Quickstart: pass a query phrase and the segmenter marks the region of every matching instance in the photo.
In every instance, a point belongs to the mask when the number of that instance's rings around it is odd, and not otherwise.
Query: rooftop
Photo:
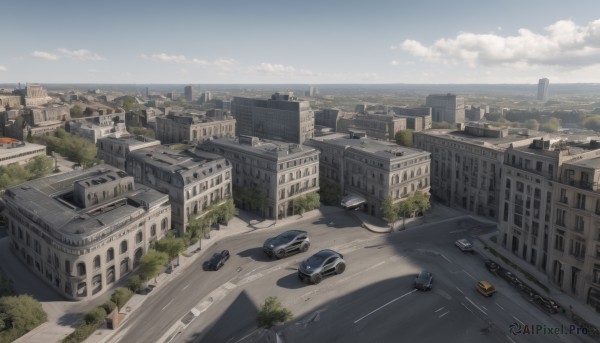
[[[504,137],[500,137],[496,138],[494,137],[474,136],[459,130],[449,129],[434,129],[430,130],[415,132],[414,135],[424,135],[435,136],[465,143],[483,146],[493,149],[504,149],[509,147],[511,143],[527,140],[534,138],[540,138],[544,135],[538,132],[532,131],[527,134],[511,133]]]
[[[359,150],[384,158],[393,158],[401,156],[407,156],[423,154],[430,154],[421,150],[402,146],[391,142],[383,141],[367,138],[363,138],[357,139],[353,138],[349,138],[348,134],[338,133],[312,139],[315,141],[324,142],[324,143]]]

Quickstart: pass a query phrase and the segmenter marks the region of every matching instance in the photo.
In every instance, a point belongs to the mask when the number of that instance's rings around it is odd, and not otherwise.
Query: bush
[[[110,300],[107,300],[102,306],[106,313],[109,314],[118,306],[112,301]]]
[[[85,314],[84,319],[85,323],[90,325],[95,324],[101,324],[104,320],[106,318],[107,314],[106,310],[102,307],[97,307]]]
[[[90,336],[95,332],[98,326],[97,325],[83,324],[75,329],[72,333],[62,340],[62,343],[78,343],[82,342]]]
[[[141,289],[142,283],[140,276],[136,275],[132,276],[131,276],[128,281],[129,281],[128,288],[134,293]]]
[[[287,309],[283,307],[277,297],[268,297],[263,305],[262,305],[257,318],[259,326],[263,326],[269,328],[278,323],[282,323],[292,318],[293,314]]]
[[[133,296],[133,292],[129,289],[128,288],[118,287],[112,295],[110,300],[114,302],[117,306],[119,308],[123,308],[129,299]]]

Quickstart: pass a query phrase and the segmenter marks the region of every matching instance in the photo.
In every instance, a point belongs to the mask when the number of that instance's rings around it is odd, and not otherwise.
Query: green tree
[[[411,215],[415,212],[416,208],[416,207],[412,199],[410,197],[398,203],[398,210],[401,215],[402,215],[403,223],[403,227],[405,227],[405,219],[407,215]]]
[[[341,190],[340,185],[336,183],[324,178],[320,178],[319,183],[320,187],[319,191],[320,197],[324,204],[328,205],[332,205],[336,206],[340,204],[341,198]]]
[[[320,197],[319,193],[315,192],[306,195],[307,209],[308,210],[312,210],[320,207]]]
[[[600,131],[600,115],[593,115],[586,117],[583,121],[583,126],[588,129],[596,131]]]
[[[281,303],[277,297],[267,297],[264,303],[261,307],[258,313],[258,317],[257,318],[259,326],[264,327],[270,328],[278,323],[282,323],[289,320],[293,318],[293,314],[287,309],[283,307]]]
[[[429,198],[429,196],[424,194],[423,192],[417,191],[411,196],[416,208],[416,211],[421,212],[424,216],[426,211],[427,211],[431,208],[431,204]]]
[[[157,276],[162,270],[169,260],[167,253],[154,250],[150,250],[150,251],[141,257],[140,264],[140,272],[144,280],[147,280]]]
[[[92,325],[96,324],[97,325],[103,322],[107,315],[107,313],[104,308],[99,306],[86,313],[84,317],[84,323]]]
[[[68,133],[62,129],[55,130],[54,136],[48,136],[36,137],[32,140],[37,143],[46,145],[50,151],[55,151],[68,158],[69,160],[77,162],[83,166],[88,167],[100,162],[96,157],[97,153],[97,149],[94,143],[76,135]]]
[[[398,145],[406,146],[407,147],[411,147],[413,144],[413,130],[409,129],[404,129],[406,130],[399,130],[395,135],[395,140]]]
[[[20,165],[16,163],[1,167],[0,168],[0,189],[4,189],[24,182],[31,178],[32,175]]]
[[[116,289],[112,295],[110,300],[116,304],[118,308],[123,308],[124,306],[127,302],[133,295],[133,293],[130,289],[122,287],[120,287]]]
[[[35,328],[47,320],[47,315],[39,302],[28,295],[22,295],[18,296],[10,296],[0,298],[0,314],[5,330],[14,331],[10,336],[16,333],[18,337]]]
[[[525,122],[525,127],[532,130],[539,130],[540,125],[538,121],[535,119],[530,119]]]
[[[123,109],[127,112],[131,112],[129,111],[133,110],[136,105],[136,101],[134,97],[128,95],[123,98]]]
[[[170,262],[181,253],[185,250],[186,246],[183,238],[175,237],[165,237],[155,243],[155,247],[156,251],[166,253]]]
[[[300,215],[303,215],[307,208],[307,200],[305,196],[300,196],[293,199],[293,202],[294,212]]]
[[[560,127],[560,122],[558,118],[552,117],[551,116],[546,122],[541,125],[540,129],[543,131],[550,132],[550,133],[557,132]]]
[[[70,108],[70,114],[71,118],[82,118],[83,116],[83,109],[79,104],[75,104],[74,106]]]
[[[51,173],[54,169],[54,160],[48,156],[44,155],[38,155],[25,165],[25,169],[32,174],[31,178],[40,178],[45,176]]]
[[[383,204],[382,205],[382,209],[383,219],[387,221],[390,225],[390,226],[393,231],[394,224],[399,218],[398,207],[394,203],[392,198],[388,196],[384,200]]]
[[[224,223],[226,226],[230,220],[237,214],[237,210],[234,203],[232,199],[227,199],[227,201],[219,206],[219,218],[218,218],[220,223]]]
[[[155,138],[155,132],[151,129],[143,127],[139,127],[133,126],[132,127],[128,127],[128,131],[132,134],[135,135],[144,136],[150,138]]]

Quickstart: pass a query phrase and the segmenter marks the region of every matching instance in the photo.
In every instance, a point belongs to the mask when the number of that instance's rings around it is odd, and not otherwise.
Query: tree
[[[393,203],[393,199],[389,196],[384,199],[384,201],[382,205],[383,219],[385,219],[389,224],[393,231],[394,223],[398,220],[399,216],[398,214],[399,210],[397,205]]]
[[[324,204],[329,205],[339,205],[341,200],[341,190],[340,185],[336,183],[324,178],[320,178],[319,183],[320,187],[319,191],[320,197]]]
[[[144,136],[150,138],[155,138],[155,132],[151,129],[150,129],[143,127],[137,127],[133,126],[128,128],[128,131],[134,135]]]
[[[320,205],[320,195],[316,192],[314,192],[307,195],[306,196],[307,204],[307,208],[308,210],[312,210],[318,208]]]
[[[6,166],[0,167],[0,189],[4,189],[24,182],[32,178],[32,174],[20,165],[15,163]]]
[[[31,178],[38,178],[43,177],[51,173],[54,169],[54,160],[46,155],[39,155],[35,157],[30,161],[26,164],[25,169],[32,174]]]
[[[588,129],[596,131],[600,131],[600,115],[593,115],[586,117],[583,121],[583,126]]]
[[[124,97],[122,101],[123,101],[123,107],[126,112],[128,112],[132,110],[135,106],[136,105],[136,101],[134,97],[128,95]]]
[[[120,287],[116,289],[112,295],[110,300],[116,304],[118,308],[122,308],[133,295],[133,293],[130,289],[121,287]]]
[[[303,215],[307,208],[307,204],[306,197],[302,196],[296,197],[293,201],[294,212],[302,216]]]
[[[538,121],[534,119],[530,119],[525,122],[525,127],[532,130],[539,130],[539,128],[540,126]]]
[[[278,323],[282,323],[293,318],[293,314],[287,309],[283,307],[277,297],[271,297],[266,298],[265,303],[261,307],[258,313],[258,317],[257,318],[259,326],[264,327],[270,328]]]
[[[169,261],[171,261],[186,249],[184,240],[182,238],[172,237],[165,237],[155,243],[155,249],[160,252],[163,252],[167,254]]]
[[[157,276],[168,262],[169,258],[168,254],[164,252],[154,250],[150,250],[150,251],[141,257],[140,264],[140,269],[139,269],[143,279],[147,280]]]
[[[541,130],[544,131],[552,133],[557,131],[560,127],[560,122],[558,118],[552,117],[549,120],[541,125]]]
[[[84,319],[85,323],[89,325],[97,325],[103,322],[107,315],[107,314],[106,310],[102,307],[101,308],[100,306],[93,309],[85,314]]]
[[[407,147],[411,147],[413,143],[413,130],[409,129],[404,129],[406,130],[401,130],[395,133],[395,140],[398,145],[406,146]]]
[[[410,197],[398,203],[398,210],[402,215],[403,223],[403,227],[405,227],[405,219],[407,215],[408,214],[412,215],[415,211],[416,207],[414,203]]]
[[[219,216],[218,221],[227,225],[230,220],[237,214],[237,210],[234,203],[232,199],[228,199],[224,204],[222,204],[218,207],[219,211]]]
[[[47,320],[47,315],[39,302],[28,295],[22,295],[18,296],[10,296],[0,298],[0,312],[3,325],[5,329],[13,331],[18,334],[18,337],[33,329]]]
[[[71,118],[82,118],[83,116],[83,109],[79,104],[75,104],[74,106],[70,108],[70,114]]]
[[[428,211],[431,207],[430,200],[429,202],[429,197],[423,193],[419,191],[417,191],[411,196],[412,200],[415,205],[417,211],[423,213],[424,216],[427,210]]]

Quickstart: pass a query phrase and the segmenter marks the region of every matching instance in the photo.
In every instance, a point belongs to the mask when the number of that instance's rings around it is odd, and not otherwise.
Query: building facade
[[[405,117],[407,121],[407,128],[414,131],[418,131],[427,130],[432,128],[432,111],[431,107],[392,107],[393,112],[397,115]]]
[[[324,179],[339,185],[344,195],[357,195],[364,199],[364,210],[372,216],[382,217],[381,209],[386,198],[391,197],[395,203],[399,202],[418,191],[429,194],[430,152],[399,146],[392,143],[365,138],[357,139],[347,134],[334,134],[314,138],[307,143],[320,151],[320,174]]]
[[[243,201],[237,206],[245,209],[258,210],[265,218],[274,219],[281,219],[294,214],[294,199],[319,191],[319,151],[307,146],[282,142],[261,140],[257,137],[247,136],[241,136],[237,138],[223,138],[206,141],[198,147],[220,155],[231,161],[233,168],[233,192],[243,192],[249,190],[262,191],[265,198],[264,205],[258,208],[252,204]]]
[[[299,101],[291,93],[276,93],[272,95],[271,99],[264,100],[238,97],[234,97],[232,104],[232,114],[237,119],[236,135],[248,135],[266,139],[270,139],[301,144],[314,136],[314,114],[308,101]]]
[[[230,162],[220,156],[195,149],[187,151],[176,151],[164,146],[155,146],[147,148],[139,149],[129,153],[126,158],[126,170],[134,179],[137,183],[143,184],[168,195],[170,201],[172,213],[172,225],[180,235],[184,234],[190,221],[204,214],[207,207],[218,204],[231,197],[232,169]]]
[[[192,102],[194,98],[193,95],[193,87],[190,85],[184,87],[184,96],[186,101],[188,102]]]
[[[434,94],[426,96],[426,106],[432,108],[432,118],[433,122],[447,122],[453,124],[465,122],[465,110],[464,97],[449,93],[447,94]]]
[[[538,85],[537,100],[540,101],[546,101],[548,98],[549,78],[541,78],[543,79],[539,79]]]
[[[360,130],[365,132],[367,136],[372,138],[386,141],[395,139],[395,135],[398,131],[407,129],[407,121],[405,117],[400,117],[392,115],[380,114],[367,114],[365,115],[358,115],[352,118],[341,118],[338,122],[337,132],[344,133],[348,133],[355,130]]]
[[[228,114],[224,114],[216,117],[211,117],[206,115],[180,114],[182,115],[171,114],[161,117],[156,117],[156,137],[163,144],[187,142],[191,142],[195,143],[214,138],[229,137],[234,137],[236,130],[236,120]]]
[[[17,140],[12,138],[0,137],[0,166],[6,166],[13,163],[24,164],[30,161],[37,156],[46,156],[46,146]]]
[[[101,160],[105,163],[122,170],[126,170],[126,157],[130,152],[145,148],[152,147],[160,145],[160,141],[140,135],[125,135],[120,137],[111,136],[99,138],[96,144],[97,148],[97,158]]]
[[[5,215],[8,222],[8,233],[11,249],[33,272],[50,287],[68,299],[77,300],[89,300],[104,293],[138,266],[141,258],[148,250],[152,241],[162,238],[170,226],[170,209],[167,196],[148,188],[137,188],[132,177],[121,171],[105,164],[82,171],[74,171],[35,180],[7,189],[3,196],[6,203]]]

